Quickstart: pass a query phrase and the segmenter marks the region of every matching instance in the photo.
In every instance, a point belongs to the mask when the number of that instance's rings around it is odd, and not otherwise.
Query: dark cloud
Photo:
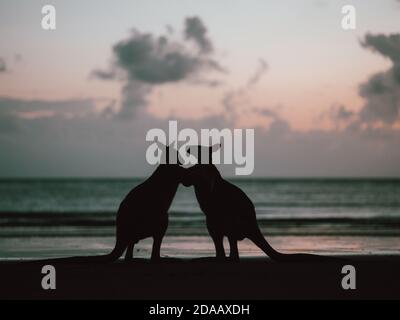
[[[4,59],[0,57],[0,73],[7,71],[7,67]]]
[[[364,39],[361,43],[363,47],[368,48],[379,53],[388,58],[395,64],[398,64],[400,61],[400,34],[389,34],[391,35],[377,34],[378,35],[367,34]]]
[[[217,81],[199,79],[199,74],[205,71],[224,71],[217,61],[211,57],[212,45],[206,37],[206,29],[200,19],[196,17],[186,19],[185,32],[185,40],[195,40],[202,50],[194,53],[184,42],[179,42],[170,38],[170,34],[158,36],[148,33],[142,33],[136,30],[132,33],[130,37],[117,43],[113,47],[113,65],[110,70],[95,70],[91,75],[104,80],[121,79],[125,81],[122,93],[122,102],[120,114],[125,116],[132,115],[137,107],[146,105],[148,95],[155,86],[170,83],[176,83],[182,81],[191,81],[198,84],[217,85]]]
[[[184,33],[185,39],[189,40],[193,40],[199,48],[203,53],[209,53],[213,51],[213,46],[211,42],[207,36],[207,30],[202,21],[197,17],[188,17],[185,21],[185,28]]]
[[[393,75],[393,69],[386,72],[379,73],[374,75],[365,83],[361,85],[359,90],[360,96],[364,98],[366,101],[359,114],[361,122],[367,123],[382,122],[387,125],[391,125],[400,119],[399,115],[400,107],[400,84],[395,79]]]
[[[367,34],[361,42],[363,47],[371,50],[382,55],[390,60],[391,64],[390,69],[371,75],[367,81],[359,85],[359,94],[365,101],[359,112],[355,112],[349,111],[345,106],[332,106],[328,112],[328,116],[337,123],[346,123],[348,131],[358,132],[365,136],[366,131],[370,130],[367,136],[385,137],[387,134],[378,133],[375,129],[377,124],[391,128],[396,122],[400,121],[400,34],[388,34],[390,35],[379,34],[375,35]]]
[[[379,34],[377,35],[367,34],[362,42],[362,46],[380,54],[389,59],[392,63],[391,68],[386,71],[377,73],[372,76],[364,83],[360,85],[359,92],[360,96],[365,99],[365,104],[362,108],[359,114],[359,120],[364,123],[368,123],[381,122],[387,125],[391,125],[400,120],[400,34],[393,34],[387,35]]]
[[[210,61],[200,56],[192,55],[184,50],[180,45],[171,42],[165,37],[154,38],[151,34],[142,34],[135,32],[132,37],[115,45],[113,49],[118,67],[126,71],[130,80],[134,80],[153,85],[180,81],[186,78],[198,70],[203,67],[212,66]]]

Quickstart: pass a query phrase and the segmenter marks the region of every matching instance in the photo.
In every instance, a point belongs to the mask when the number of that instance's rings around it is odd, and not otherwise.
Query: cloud
[[[4,59],[0,57],[0,73],[5,72],[7,71],[7,67]]]
[[[172,39],[170,34],[160,37],[135,31],[127,39],[117,42],[113,47],[113,63],[109,70],[94,70],[93,75],[101,79],[122,82],[121,108],[116,115],[114,101],[106,99],[36,100],[25,100],[0,96],[0,148],[2,152],[0,159],[0,176],[147,176],[154,168],[145,163],[145,154],[148,144],[145,140],[146,132],[151,128],[162,128],[167,131],[167,119],[154,118],[141,107],[147,105],[147,98],[155,86],[182,81],[206,81],[199,78],[202,72],[222,70],[211,52],[205,52],[194,38],[178,41]],[[372,123],[379,120],[392,125],[392,119],[397,119],[394,99],[398,99],[398,64],[394,52],[397,47],[395,37],[381,36],[378,41],[370,35],[363,41],[364,46],[390,59],[392,65],[388,71],[377,73],[360,86],[360,91],[366,102],[360,113],[354,112],[342,105],[331,106],[330,115],[337,121],[349,123],[347,130],[311,130],[304,132],[294,130],[275,108],[253,106],[250,97],[250,91],[260,80],[267,70],[267,63],[261,58],[253,74],[239,88],[226,91],[221,103],[225,107],[220,114],[198,119],[178,119],[178,128],[192,128],[198,131],[203,128],[235,128],[242,115],[249,113],[257,118],[269,120],[269,126],[256,127],[255,176],[400,176],[400,131],[388,128],[360,127],[361,122]],[[107,116],[126,118],[132,116],[135,111],[137,116],[130,122],[108,121]],[[223,169],[223,174],[228,175],[234,172],[228,167]],[[189,45],[193,42],[198,47],[194,52]]]
[[[137,108],[147,104],[147,97],[155,86],[183,81],[192,81],[192,83],[203,84],[214,86],[217,82],[198,78],[201,73],[207,71],[221,72],[225,71],[212,56],[212,44],[206,36],[206,29],[198,16],[185,19],[185,40],[181,41],[173,40],[169,34],[159,36],[134,30],[129,38],[120,41],[113,46],[113,64],[109,70],[94,70],[91,75],[103,80],[123,79],[124,83],[122,94],[122,102],[119,116],[127,117],[132,116]],[[192,40],[201,48],[198,52],[191,50],[185,41]]]
[[[152,128],[161,128],[168,133],[168,119],[157,119],[148,114],[145,109],[137,109],[137,116],[131,122],[109,121],[97,106],[100,102],[105,110],[113,102],[93,99],[59,100],[23,100],[0,97],[0,147],[2,151],[0,159],[0,176],[119,176],[123,177],[146,176],[155,169],[145,162],[145,153],[149,144],[145,139],[147,131]],[[364,130],[362,136],[359,131],[327,131],[311,130],[307,132],[294,131],[284,119],[274,118],[277,114],[274,110],[258,109],[259,112],[273,120],[268,129],[256,127],[255,142],[255,176],[370,176],[399,176],[400,146],[400,133],[393,130]],[[221,114],[198,119],[178,119],[178,129],[192,128],[198,132],[206,128],[236,128]],[[235,174],[231,165],[220,167],[225,176]],[[32,112],[31,116],[25,116],[28,111]]]
[[[400,34],[395,34],[385,35],[381,34],[375,35],[367,34],[361,43],[363,47],[370,49],[375,52],[379,53],[390,60],[393,63],[389,70],[372,75],[366,82],[360,85],[359,90],[359,95],[365,99],[365,103],[359,113],[359,119],[362,123],[371,124],[379,122],[389,126],[393,125],[400,120]]]
[[[0,97],[0,134],[4,134],[16,131],[23,131],[25,125],[29,126],[29,120],[45,120],[50,122],[55,119],[62,121],[63,119],[72,120],[80,118],[102,116],[103,112],[113,106],[114,101],[109,99],[81,99],[59,100],[30,100],[6,97]]]
[[[257,84],[262,77],[266,72],[268,68],[268,66],[265,60],[260,58],[259,61],[259,65],[253,76],[251,77],[250,78],[247,83],[247,86],[252,86]]]
[[[268,69],[268,65],[264,59],[260,58],[258,61],[258,66],[254,72],[245,83],[238,88],[227,91],[222,98],[221,103],[224,109],[224,116],[231,124],[236,125],[239,123],[245,113],[247,118],[250,115],[260,116],[268,118],[274,121],[280,119],[280,116],[272,109],[268,107],[256,107],[251,103],[250,94],[252,89],[257,84]]]
[[[272,135],[276,136],[280,136],[286,134],[291,133],[292,131],[290,124],[285,120],[279,117],[275,116],[273,121],[270,125],[269,127],[269,131]]]
[[[149,84],[161,84],[180,81],[186,78],[203,67],[213,67],[213,62],[200,56],[193,55],[188,52],[177,43],[173,43],[167,38],[163,36],[156,38],[149,34],[142,34],[136,31],[129,39],[120,42],[114,46],[113,50],[118,67],[126,71],[130,80],[134,80]]]
[[[96,78],[103,80],[114,80],[116,76],[115,72],[112,70],[103,70],[97,69],[92,71],[90,76]]]
[[[207,30],[202,21],[197,17],[188,17],[185,21],[185,28],[184,33],[185,39],[189,40],[193,40],[199,48],[203,53],[209,53],[213,51],[213,46],[211,42],[207,36]]]
[[[367,34],[364,39],[361,43],[363,47],[371,49],[377,52],[390,59],[394,64],[398,64],[400,61],[400,34],[389,34],[391,35],[377,34],[378,35]]]
[[[286,120],[282,118],[278,111],[279,107],[257,106],[253,106],[251,100],[248,96],[248,86],[227,92],[223,97],[221,102],[223,107],[223,111],[220,117],[224,118],[228,127],[242,127],[245,123],[245,126],[257,127],[272,130],[276,133],[283,133],[290,129],[290,125]]]
[[[372,75],[363,83],[359,84],[359,95],[364,99],[364,103],[359,111],[351,111],[346,106],[340,105],[334,105],[326,112],[321,115],[322,118],[327,117],[333,121],[336,125],[336,129],[343,128],[352,132],[356,132],[365,137],[381,138],[385,139],[389,137],[388,132],[390,129],[397,130],[393,127],[400,121],[400,34],[391,34],[387,35],[381,34],[373,35],[368,33],[360,42],[363,47],[381,55],[389,60],[392,63],[389,69]]]
[[[391,125],[400,120],[399,116],[400,104],[400,86],[394,79],[392,72],[388,70],[388,72],[379,73],[374,75],[365,83],[361,85],[359,91],[360,95],[367,101],[359,113],[360,119],[363,123],[369,123],[382,122],[387,125]]]
[[[30,100],[6,97],[0,97],[0,114],[18,117],[30,117],[26,114],[30,114],[33,119],[37,113],[39,116],[44,113],[61,115],[67,117],[74,117],[94,112],[96,109],[96,99],[81,99],[59,100]],[[104,99],[98,99],[98,101],[102,101]]]
[[[348,109],[346,106],[342,105],[332,105],[328,112],[328,117],[336,122],[340,122],[352,120],[356,115],[356,113]],[[325,113],[321,116],[325,116],[326,114]]]
[[[147,102],[146,99],[151,90],[151,87],[142,83],[138,81],[131,80],[125,84],[122,90],[122,96],[121,107],[119,111],[116,116],[121,119],[128,119],[133,118],[134,112],[137,108],[146,106]]]

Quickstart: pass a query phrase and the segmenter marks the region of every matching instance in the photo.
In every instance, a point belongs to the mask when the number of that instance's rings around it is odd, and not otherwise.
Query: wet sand
[[[26,260],[52,258],[58,258],[79,255],[96,255],[108,253],[112,250],[115,242],[114,236],[83,236],[81,232],[79,236],[73,236],[43,237],[39,236],[15,237],[0,237],[0,261],[9,260]],[[281,235],[265,237],[274,248],[283,252],[290,253],[302,252],[326,255],[373,255],[377,256],[388,255],[400,255],[400,238],[392,236],[346,236],[330,235],[318,236],[314,235],[304,236]],[[209,257],[215,254],[214,246],[209,236],[166,236],[163,241],[161,249],[162,257],[191,258]],[[264,253],[250,241],[246,239],[239,242],[239,250],[242,257],[265,257]],[[134,257],[141,258],[150,258],[152,239],[144,239],[135,246]],[[229,253],[229,244],[225,238],[225,246],[227,254]]]

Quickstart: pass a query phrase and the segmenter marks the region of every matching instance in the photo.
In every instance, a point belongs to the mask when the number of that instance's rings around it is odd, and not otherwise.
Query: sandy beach
[[[213,258],[214,250],[211,239],[206,236],[166,236],[161,249],[162,261],[155,263],[149,260],[152,242],[150,238],[139,243],[135,249],[133,262],[126,263],[121,259],[114,263],[67,263],[57,258],[88,255],[100,255],[110,252],[114,244],[114,237],[25,237],[3,238],[0,244],[2,256],[0,264],[0,299],[180,299],[367,299],[400,299],[400,277],[398,271],[400,267],[400,256],[397,249],[398,237],[348,236],[323,236],[273,236],[266,238],[277,250],[287,253],[304,252],[318,254],[335,258],[331,261],[312,263],[285,263],[272,261],[247,239],[239,243],[241,262],[217,261]],[[41,272],[43,265],[54,265],[56,272],[56,290],[42,290],[41,281],[44,276]],[[344,265],[353,265],[356,270],[356,290],[344,290],[341,285],[343,275],[342,270]]]
[[[154,263],[148,260],[151,252],[152,240],[147,238],[135,247],[133,262],[126,263],[121,259],[117,262],[108,264],[100,263],[67,263],[56,259],[73,256],[100,255],[110,252],[116,239],[112,236],[88,235],[84,237],[81,231],[76,236],[73,232],[64,236],[45,236],[3,237],[0,242],[0,299],[180,299],[362,299],[400,299],[400,277],[398,271],[400,267],[400,259],[397,236],[347,236],[329,235],[295,236],[291,235],[267,236],[268,240],[274,248],[285,253],[305,252],[347,259],[315,263],[281,263],[272,261],[248,239],[238,243],[242,261],[237,263],[229,261],[221,262],[214,259],[214,246],[209,236],[182,236],[166,235],[161,248],[162,262]],[[52,264],[56,270],[56,290],[42,290],[41,281],[44,276],[41,272],[43,265]],[[341,285],[343,265],[353,265],[356,269],[356,290],[344,290]],[[227,255],[229,246],[225,243]]]
[[[98,264],[88,263],[82,264],[56,263],[52,262],[56,270],[56,290],[42,290],[41,285],[41,270],[45,262],[0,262],[0,299],[182,299],[335,299],[400,299],[399,256],[362,256],[352,256],[347,262],[339,261],[319,263],[278,263],[265,258],[244,258],[238,263],[218,262],[211,258],[187,259],[164,259],[160,262],[153,263],[145,259],[137,259],[129,263],[119,262],[108,264]],[[352,264],[357,270],[357,290],[344,290],[341,286],[342,276],[341,271],[344,264]]]

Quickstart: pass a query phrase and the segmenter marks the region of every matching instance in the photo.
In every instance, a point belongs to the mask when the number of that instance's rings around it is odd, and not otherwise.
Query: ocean
[[[383,252],[398,252],[400,243],[400,179],[282,179],[233,179],[232,182],[243,190],[255,204],[258,222],[264,234],[274,238],[277,243],[285,244],[288,250],[298,250],[317,251],[321,246],[319,238],[329,238],[325,244],[337,239],[329,252],[336,252],[348,247],[349,238],[359,241],[355,248],[368,251],[367,241],[376,251],[377,240]],[[115,217],[119,204],[126,194],[144,179],[99,179],[0,179],[0,258],[31,258],[41,256],[55,256],[86,252],[104,252],[113,246]],[[165,243],[171,254],[192,253],[193,246],[199,249],[199,254],[207,254],[214,250],[207,234],[204,217],[197,203],[193,188],[180,186],[170,209],[170,222]],[[146,240],[140,253],[145,254],[151,247],[151,241]],[[248,254],[254,254],[250,243],[244,242]],[[305,245],[313,236],[316,241],[311,241],[309,245]],[[301,242],[304,248],[298,247]]]

